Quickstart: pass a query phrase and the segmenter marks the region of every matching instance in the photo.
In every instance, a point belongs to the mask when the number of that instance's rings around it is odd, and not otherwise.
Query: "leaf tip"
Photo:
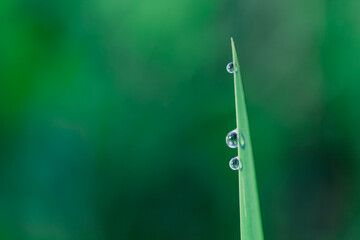
[[[231,36],[231,46],[233,54],[233,58],[236,53],[235,52],[235,44],[233,39]]]

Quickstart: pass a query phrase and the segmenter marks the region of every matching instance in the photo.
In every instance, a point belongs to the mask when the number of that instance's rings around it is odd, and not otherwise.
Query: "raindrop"
[[[229,163],[230,168],[233,170],[242,170],[243,166],[241,159],[240,161],[238,157],[235,157],[231,159]]]
[[[243,133],[241,133],[240,136],[240,147],[243,149],[245,149],[245,139]]]
[[[229,147],[232,148],[237,148],[238,146],[238,136],[237,129],[235,129],[233,130],[227,134],[226,138],[226,142]]]
[[[227,64],[226,69],[229,73],[234,73],[234,63],[233,62],[229,62],[231,63]]]

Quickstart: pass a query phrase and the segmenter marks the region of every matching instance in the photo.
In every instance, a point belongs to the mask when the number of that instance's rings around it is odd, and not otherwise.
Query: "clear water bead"
[[[238,146],[238,136],[237,129],[235,129],[233,130],[227,134],[226,139],[226,144],[231,148],[237,148]]]
[[[245,149],[245,139],[243,133],[241,133],[240,136],[240,147],[243,149]]]
[[[229,73],[234,73],[234,66],[233,62],[229,62],[231,63],[227,64],[226,69]]]
[[[241,160],[237,157],[235,157],[231,159],[229,163],[230,168],[233,170],[242,170],[243,166]]]

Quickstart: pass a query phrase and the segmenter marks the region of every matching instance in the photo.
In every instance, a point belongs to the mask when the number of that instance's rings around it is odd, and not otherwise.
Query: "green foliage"
[[[235,92],[236,114],[237,126],[239,139],[238,150],[238,156],[241,162],[242,167],[239,171],[239,194],[240,216],[240,223],[241,239],[252,240],[263,240],[263,234],[260,208],[259,203],[254,161],[249,127],[243,85],[241,77],[239,64],[233,39],[231,37],[231,44],[234,68],[234,84]]]
[[[235,155],[224,143],[224,134],[236,127],[233,103],[233,83],[224,69],[224,59],[230,59],[228,38],[235,36],[244,83],[257,177],[265,240],[354,240],[360,237],[360,66],[360,1],[306,1],[183,0],[0,0],[0,240],[140,240],[184,240],[232,240],[239,239],[237,175],[228,168],[228,160]]]

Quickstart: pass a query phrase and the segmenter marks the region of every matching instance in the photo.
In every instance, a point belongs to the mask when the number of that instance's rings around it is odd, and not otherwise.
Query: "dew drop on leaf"
[[[227,134],[226,139],[226,144],[231,148],[237,148],[238,146],[238,136],[237,129],[235,129],[233,130]]]
[[[242,170],[243,167],[242,162],[238,157],[235,157],[231,159],[229,163],[230,168],[233,170]]]
[[[227,64],[226,69],[229,73],[234,73],[234,66],[233,62],[229,62],[231,63]]]

